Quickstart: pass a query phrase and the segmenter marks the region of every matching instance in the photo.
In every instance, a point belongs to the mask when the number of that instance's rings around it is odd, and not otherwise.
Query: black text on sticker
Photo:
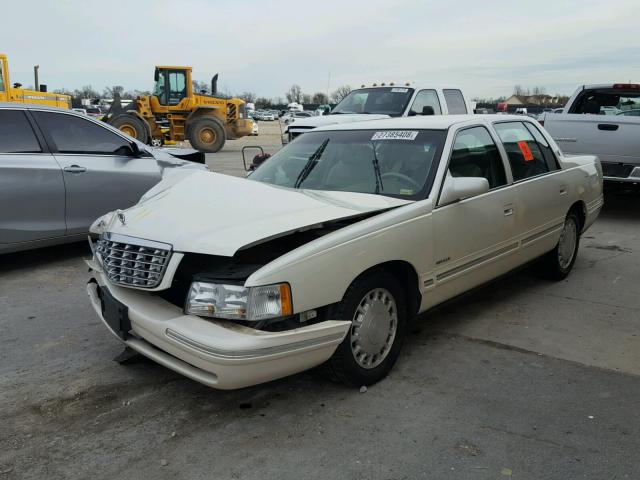
[[[406,140],[413,141],[417,136],[419,132],[417,131],[382,131],[378,132],[375,132],[373,136],[372,135],[372,140]]]

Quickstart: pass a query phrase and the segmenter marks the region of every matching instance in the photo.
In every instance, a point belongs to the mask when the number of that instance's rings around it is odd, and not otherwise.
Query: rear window
[[[38,153],[42,151],[38,141],[28,120],[23,111],[9,110],[0,110],[0,153]]]
[[[569,113],[584,114],[609,115],[618,115],[633,116],[635,111],[640,111],[640,89],[628,89],[608,88],[606,89],[588,90],[582,93],[573,104]]]
[[[544,153],[544,145],[539,144],[534,136],[534,132],[541,137],[541,134],[532,129],[527,128],[523,122],[506,122],[495,124],[495,129],[507,153],[513,176],[514,181],[522,180],[540,175],[546,173],[556,168],[550,168]]]
[[[468,113],[467,110],[463,95],[460,90],[454,89],[444,89],[443,92],[447,105],[450,114],[464,114]]]

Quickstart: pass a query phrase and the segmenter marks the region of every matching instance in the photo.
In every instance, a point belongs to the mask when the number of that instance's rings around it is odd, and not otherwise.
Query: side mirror
[[[131,149],[131,156],[136,158],[141,156],[141,152],[136,142],[132,142],[130,143]]]
[[[427,116],[431,115],[435,115],[435,112],[433,107],[431,106],[423,106],[422,113],[422,115]]]
[[[159,79],[159,70],[157,67],[154,72],[154,80],[156,83]]]
[[[489,184],[487,179],[483,177],[453,177],[448,170],[439,201],[439,206],[447,205],[464,199],[483,194],[489,191]]]

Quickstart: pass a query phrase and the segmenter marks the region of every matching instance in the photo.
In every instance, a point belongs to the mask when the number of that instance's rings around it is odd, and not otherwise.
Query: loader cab
[[[185,98],[189,98],[193,96],[191,77],[191,68],[187,67],[156,67],[154,76],[155,84],[153,95],[157,97],[160,105],[170,107],[178,105]]]

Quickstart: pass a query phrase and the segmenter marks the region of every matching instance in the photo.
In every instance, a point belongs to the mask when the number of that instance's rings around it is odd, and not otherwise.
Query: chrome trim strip
[[[137,246],[171,251],[174,248],[171,244],[155,241],[109,232],[102,233],[102,235],[106,240],[121,243],[131,244]]]
[[[460,272],[485,262],[493,259],[503,254],[514,250],[518,248],[518,241],[511,244],[489,253],[456,267],[446,271],[436,276],[436,280],[440,281],[456,274]]]
[[[564,222],[557,224],[547,228],[541,231],[522,239],[522,245],[525,245],[534,241],[546,235],[563,226]]]
[[[177,342],[206,354],[216,357],[226,359],[241,359],[261,357],[287,352],[304,348],[318,346],[329,343],[342,341],[345,333],[336,333],[317,338],[298,341],[279,346],[275,346],[246,350],[225,350],[212,347],[191,339],[168,328],[165,331],[166,336]]]

